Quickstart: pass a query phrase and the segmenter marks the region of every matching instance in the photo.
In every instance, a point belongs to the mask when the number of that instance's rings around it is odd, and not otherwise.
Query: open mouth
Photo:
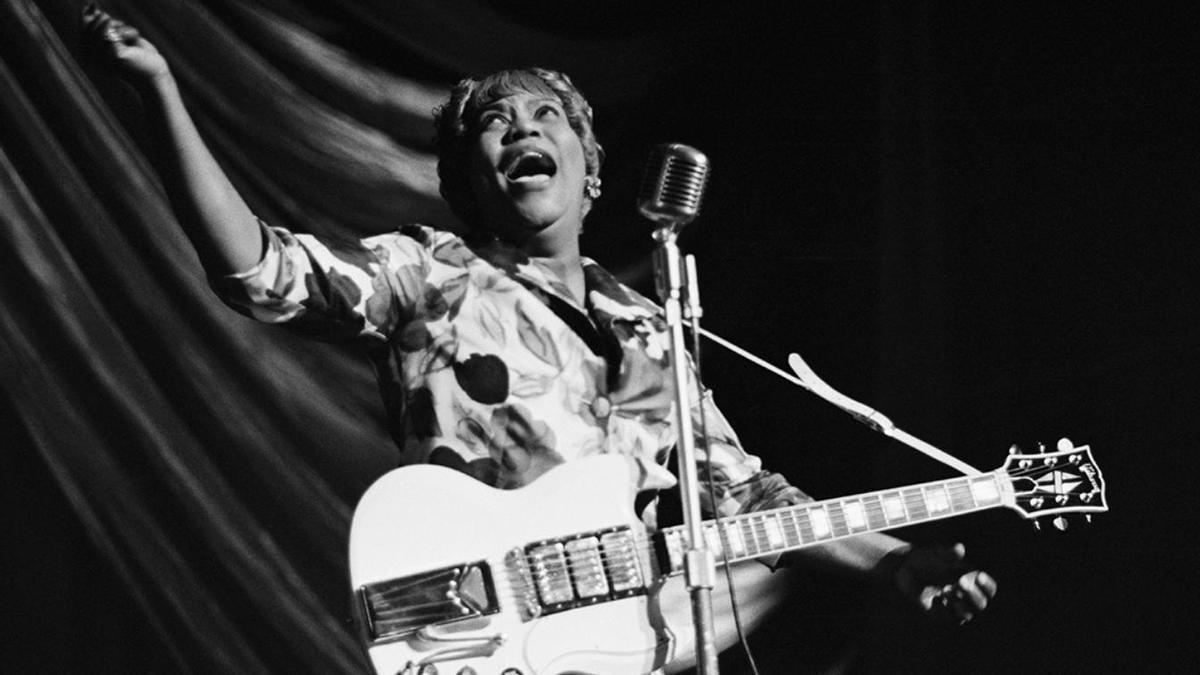
[[[536,151],[527,151],[513,158],[503,172],[508,181],[516,183],[524,183],[548,179],[556,174],[557,167],[553,159],[543,153]]]

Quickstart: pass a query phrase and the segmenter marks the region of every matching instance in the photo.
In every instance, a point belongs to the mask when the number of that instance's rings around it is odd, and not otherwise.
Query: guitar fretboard
[[[732,562],[781,553],[856,535],[934,520],[1011,504],[1012,483],[1006,473],[998,471],[977,476],[963,477],[848,497],[813,502],[704,522],[704,531],[707,545],[719,562],[725,558]],[[687,536],[685,527],[678,526],[662,530],[669,564],[668,574],[682,573]]]

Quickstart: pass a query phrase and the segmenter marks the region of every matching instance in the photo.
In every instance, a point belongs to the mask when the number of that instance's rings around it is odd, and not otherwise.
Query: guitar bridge
[[[490,567],[484,560],[439,569],[365,585],[357,590],[369,642],[378,643],[396,641],[429,626],[495,614],[500,611]]]

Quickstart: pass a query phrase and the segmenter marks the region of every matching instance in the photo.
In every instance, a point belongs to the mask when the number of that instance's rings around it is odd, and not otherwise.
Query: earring
[[[593,201],[600,197],[601,193],[601,185],[602,181],[599,177],[592,175],[585,176],[584,187],[584,196]]]

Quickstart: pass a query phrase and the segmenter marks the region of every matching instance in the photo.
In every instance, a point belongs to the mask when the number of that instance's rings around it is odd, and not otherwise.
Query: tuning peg
[[[1036,518],[1035,518],[1033,522],[1035,529],[1036,530],[1040,532],[1042,528],[1041,527],[1041,520]]]
[[[1044,443],[1038,442],[1037,445],[1037,449],[1038,453],[1043,454],[1046,452],[1046,447]]]
[[[1013,443],[1008,450],[1009,455],[1014,455],[1019,454],[1020,450],[1019,446]]]
[[[1054,527],[1060,531],[1067,531],[1069,523],[1067,519],[1060,515],[1053,519],[1052,524],[1053,522]]]
[[[1084,514],[1084,515],[1086,522],[1090,524],[1092,521],[1092,516],[1089,512],[1088,514]]]
[[[1074,445],[1067,437],[1063,437],[1058,440],[1056,444],[1056,449],[1059,451],[1068,451],[1074,449]]]

